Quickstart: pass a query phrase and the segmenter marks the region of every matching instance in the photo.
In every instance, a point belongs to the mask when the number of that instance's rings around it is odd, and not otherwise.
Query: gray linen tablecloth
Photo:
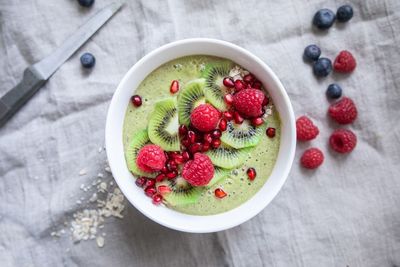
[[[311,29],[311,19],[316,10],[326,7],[336,10],[344,1],[313,0],[303,1],[272,0],[266,1],[203,1],[197,0],[141,1],[131,1],[77,53],[61,67],[41,90],[0,132],[0,266],[352,266],[400,266],[400,144],[399,108],[400,104],[400,0],[351,0],[356,15],[349,23],[335,26],[323,33]],[[126,201],[122,219],[112,216],[104,218],[104,223],[95,235],[106,241],[101,249],[94,240],[74,242],[71,238],[73,215],[85,209],[93,209],[93,204],[86,202],[100,182],[112,189],[112,177],[105,169],[107,165],[104,149],[104,130],[107,108],[118,83],[128,69],[145,54],[166,43],[188,37],[211,37],[229,41],[248,49],[269,64],[280,78],[288,91],[297,116],[307,114],[319,125],[321,133],[317,139],[308,144],[299,144],[291,173],[281,192],[266,209],[253,219],[236,228],[214,234],[187,234],[165,228],[147,219]],[[46,1],[42,0],[0,0],[0,95],[4,93],[18,82],[25,67],[44,57],[99,9],[111,2],[98,0],[91,9],[83,9],[73,0]],[[359,109],[359,119],[349,127],[357,133],[359,142],[354,152],[347,156],[332,153],[326,143],[330,133],[336,126],[325,117],[328,103],[324,94],[327,85],[335,81],[342,85],[346,94],[354,99]],[[325,56],[332,58],[343,48],[352,51],[359,62],[356,70],[351,76],[333,75],[321,80],[315,79],[309,65],[302,61],[303,48],[312,42],[320,45]],[[299,156],[309,146],[321,147],[326,157],[324,165],[315,171],[307,171],[299,167]],[[86,50],[96,55],[97,63],[92,72],[84,72],[80,66],[79,57]]]

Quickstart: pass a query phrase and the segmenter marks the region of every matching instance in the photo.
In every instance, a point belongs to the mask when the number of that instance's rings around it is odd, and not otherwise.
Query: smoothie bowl
[[[296,142],[293,110],[288,97],[282,85],[272,71],[259,59],[244,49],[223,41],[208,39],[187,39],[166,45],[150,53],[134,65],[125,76],[115,92],[108,113],[106,127],[106,144],[108,160],[115,179],[127,199],[147,217],[169,228],[189,232],[214,232],[234,227],[253,217],[269,204],[285,182],[293,160]]]

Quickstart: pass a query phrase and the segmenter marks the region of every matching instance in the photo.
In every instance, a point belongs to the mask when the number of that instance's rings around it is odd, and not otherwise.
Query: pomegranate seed
[[[190,143],[194,143],[196,139],[196,135],[195,132],[190,130],[189,132],[188,130],[188,138]]]
[[[155,187],[146,187],[145,190],[144,189],[146,195],[150,197],[152,197],[156,192],[156,191]]]
[[[142,187],[146,184],[146,180],[148,180],[144,177],[138,177],[135,182],[135,183],[138,187]]]
[[[231,121],[233,119],[233,115],[232,112],[226,111],[223,113],[225,119],[228,121]]]
[[[235,123],[238,124],[242,124],[244,120],[244,118],[236,111],[235,111],[233,116],[234,118]]]
[[[188,129],[186,125],[180,125],[179,128],[179,135],[182,137],[186,136],[187,132],[188,134]]]
[[[172,152],[168,152],[168,159],[172,160],[176,158],[174,157],[179,153],[175,151],[170,151]]]
[[[252,87],[253,86],[249,83],[247,84],[246,85],[246,89],[251,89]]]
[[[165,174],[169,171],[168,170],[167,166],[164,166],[161,170],[162,173]]]
[[[253,181],[256,177],[257,173],[256,175],[256,170],[253,168],[249,168],[247,171],[247,175],[249,179],[249,180]]]
[[[214,139],[212,143],[212,147],[214,148],[218,148],[221,144],[221,140],[219,139]]]
[[[203,140],[204,138],[204,142],[211,143],[213,138],[212,139],[212,135],[210,133],[206,133],[208,134],[205,134]]]
[[[233,102],[233,96],[231,94],[227,94],[224,96],[224,100],[226,104],[231,105]]]
[[[142,104],[142,100],[140,96],[139,95],[135,95],[131,97],[131,101],[134,106],[137,107],[141,106]]]
[[[252,86],[252,88],[257,89],[261,89],[262,85],[260,81],[255,81]]]
[[[175,163],[179,165],[179,164],[183,164],[184,163],[184,159],[182,155],[176,155],[175,158]]]
[[[235,83],[235,91],[237,92],[245,88],[245,85],[243,81],[241,80],[236,80]]]
[[[179,82],[177,80],[173,80],[170,86],[170,92],[173,94],[177,93],[179,90]]]
[[[247,83],[252,83],[254,81],[255,77],[251,74],[250,73],[248,74],[243,77],[243,81]]]
[[[216,139],[220,138],[222,134],[221,130],[217,129],[212,132],[212,136],[215,140]]]
[[[218,189],[215,189],[214,193],[216,197],[221,199],[227,196],[227,193],[223,190],[220,188],[216,188]]]
[[[187,139],[183,139],[181,142],[181,143],[184,147],[188,147],[190,145],[190,141]]]
[[[189,152],[185,151],[183,151],[182,154],[182,156],[184,160],[184,162],[188,161],[190,159],[190,155]]]
[[[153,179],[147,179],[146,183],[145,184],[146,187],[153,187],[155,185],[156,181]]]
[[[177,165],[175,161],[173,160],[171,160],[167,162],[167,167],[169,171],[172,171],[177,170]]]
[[[175,170],[173,171],[172,171],[166,174],[167,178],[169,179],[173,179],[174,178],[178,176],[176,175],[178,175],[176,170]]]
[[[259,126],[263,124],[264,122],[264,120],[260,117],[256,118],[251,119],[251,122],[253,126]]]
[[[157,187],[157,190],[160,194],[164,194],[172,192],[172,190],[169,186],[165,185],[161,185]]]
[[[210,147],[210,143],[205,143],[202,145],[202,149],[201,152],[207,152],[208,151]]]
[[[273,138],[275,136],[276,132],[275,128],[271,128],[271,127],[267,129],[266,132],[267,136],[271,138]]]
[[[263,106],[267,106],[269,102],[269,100],[267,96],[265,96],[262,104]]]
[[[196,142],[201,143],[203,140],[203,134],[199,132],[196,132],[195,141]]]
[[[225,119],[221,119],[219,123],[219,128],[221,131],[225,131],[227,128],[227,120]]]
[[[162,202],[163,198],[160,194],[156,194],[152,196],[152,200],[153,204],[158,205]]]
[[[200,152],[202,149],[202,144],[200,143],[196,143],[192,144],[189,148],[189,151],[193,154],[197,153],[195,152]]]
[[[224,86],[225,86],[229,88],[233,88],[235,85],[233,79],[230,77],[225,77],[223,80],[223,82]]]
[[[157,175],[155,179],[156,182],[162,182],[166,177],[167,176],[163,173],[162,173],[158,175]]]

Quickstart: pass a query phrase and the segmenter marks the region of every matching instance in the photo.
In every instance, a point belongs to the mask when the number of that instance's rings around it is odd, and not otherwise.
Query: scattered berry
[[[271,138],[275,137],[276,133],[276,132],[275,128],[269,127],[268,129],[267,127],[266,134],[267,136]]]
[[[313,45],[309,45],[305,48],[303,56],[305,57],[303,58],[309,61],[317,61],[321,54],[321,52],[320,48],[316,45],[312,44]]]
[[[235,91],[238,92],[245,88],[246,87],[243,81],[241,80],[237,80],[234,82],[235,86],[234,84],[235,88]]]
[[[304,116],[300,116],[296,121],[296,125],[297,139],[300,141],[308,141],[313,139],[319,134],[319,130],[317,126],[315,126],[311,120],[308,117]]]
[[[157,193],[157,191],[155,187],[146,187],[144,191],[145,193],[148,197],[152,197],[153,195]]]
[[[190,116],[191,122],[194,127],[200,131],[205,132],[211,131],[212,130],[216,128],[221,115],[219,111],[211,105],[209,104],[202,104],[194,109],[191,114]]]
[[[310,169],[314,169],[318,167],[322,164],[324,160],[324,156],[322,152],[322,151],[317,148],[309,148],[311,149],[307,149],[303,154],[301,158],[301,163],[304,168]]]
[[[355,134],[352,131],[344,129],[336,129],[332,134],[329,139],[329,141],[331,148],[337,152],[342,153],[348,153],[352,151],[356,146],[357,142],[357,138]]]
[[[182,172],[182,177],[188,181],[191,185],[196,186],[202,186],[207,185],[214,175],[214,167],[209,157],[204,154],[196,153],[193,160],[188,161],[184,166]]]
[[[333,99],[337,99],[341,97],[342,93],[342,88],[337,84],[330,84],[327,89],[326,94],[328,98]]]
[[[247,175],[249,179],[249,180],[253,181],[256,177],[257,173],[256,175],[256,170],[253,168],[249,168],[246,173],[247,173]]]
[[[350,20],[353,16],[353,8],[349,5],[343,5],[338,8],[336,15],[337,20],[340,22],[346,22]]]
[[[334,22],[336,17],[334,12],[332,10],[324,8],[316,12],[316,13],[313,18],[313,24],[319,29],[324,30],[328,29],[332,26]]]
[[[230,77],[225,77],[223,80],[224,87],[225,86],[229,88],[231,88],[235,87],[235,84],[232,78]]]
[[[227,194],[223,189],[219,188],[218,188],[216,189],[215,189],[214,193],[217,198],[221,199],[227,196]]]
[[[161,204],[161,203],[163,199],[162,195],[158,194],[156,194],[152,196],[152,200],[153,204],[157,205]]]
[[[331,73],[332,69],[332,64],[330,59],[326,58],[319,58],[313,65],[313,70],[314,74],[318,77],[325,77],[329,75]]]
[[[177,93],[179,90],[179,82],[177,80],[173,80],[170,86],[170,93],[173,94]]]
[[[135,184],[139,187],[143,187],[146,183],[147,179],[144,177],[138,177],[135,182]]]
[[[349,73],[353,71],[356,67],[356,61],[352,54],[348,51],[344,50],[345,51],[341,51],[334,61],[334,70],[338,72],[345,73]]]
[[[141,106],[142,104],[142,100],[140,96],[139,95],[135,95],[131,97],[131,101],[134,106],[137,107]]]
[[[136,162],[138,166],[142,171],[149,172],[157,171],[161,170],[164,166],[166,162],[166,157],[163,150],[159,146],[150,144],[146,145],[140,149],[137,157]]]
[[[94,56],[90,53],[84,53],[80,58],[81,63],[84,68],[89,68],[87,69],[94,67],[96,61]]]
[[[81,6],[85,7],[89,7],[93,5],[95,1],[96,0],[78,0],[78,2]]]
[[[342,99],[337,102],[332,104],[329,108],[328,112],[331,118],[340,124],[347,124],[351,123],[357,118],[358,112],[356,107],[354,103],[351,99],[347,97],[343,97]]]
[[[248,117],[258,117],[262,115],[262,105],[265,98],[264,94],[261,90],[257,89],[244,89],[234,95],[234,99],[233,104],[236,110],[242,115]]]

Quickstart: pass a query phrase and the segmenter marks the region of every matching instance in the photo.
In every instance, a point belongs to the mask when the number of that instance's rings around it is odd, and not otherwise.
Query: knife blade
[[[20,108],[38,91],[62,64],[69,58],[94,34],[121,8],[122,4],[118,3],[112,3],[99,11],[83,25],[58,48],[51,53],[51,54],[40,61],[32,65],[25,69],[21,82],[13,88],[7,92],[4,96],[0,98],[0,127],[2,127],[16,112]]]

